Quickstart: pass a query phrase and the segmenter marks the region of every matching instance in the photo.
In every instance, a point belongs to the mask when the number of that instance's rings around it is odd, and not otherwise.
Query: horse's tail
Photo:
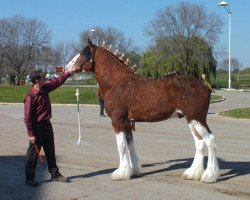
[[[213,93],[211,92],[215,93],[215,90],[213,89],[211,84],[208,83],[210,82],[207,82],[204,78],[204,82],[206,86],[210,89],[211,93]]]
[[[205,84],[210,90],[211,94],[213,91],[215,94],[215,91],[212,86],[206,79],[205,73],[204,75],[203,73],[202,78]]]

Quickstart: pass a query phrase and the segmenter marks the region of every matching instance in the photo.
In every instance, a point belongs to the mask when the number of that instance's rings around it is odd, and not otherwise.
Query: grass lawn
[[[28,92],[28,90],[32,87],[30,86],[0,86],[0,102],[13,103],[22,103],[24,98]],[[50,94],[51,103],[72,104],[76,104],[76,97],[75,95],[76,91],[76,87],[66,86],[64,86],[59,88],[51,93]],[[96,92],[97,88],[95,87],[80,87],[80,104],[98,104],[98,102],[96,98]],[[237,109],[224,112],[220,113],[221,115],[230,117],[250,119],[250,108],[239,108],[241,109]],[[216,95],[212,95],[211,98],[211,102],[224,99],[223,98],[223,97]]]
[[[211,95],[211,99],[210,102],[223,100],[223,97],[218,95]]]
[[[17,103],[22,103],[31,86],[0,86],[0,102]],[[77,103],[76,102],[76,97],[75,95],[76,91],[76,87],[64,86],[50,93],[51,104],[52,103],[73,104]],[[93,87],[80,87],[80,104],[98,104],[98,102],[96,98],[96,92],[97,88]]]
[[[223,116],[235,118],[239,118],[250,119],[250,108],[239,108],[231,110],[229,110],[224,112],[218,113]]]
[[[28,92],[28,90],[32,87],[28,86],[0,86],[0,102],[17,103],[22,103],[24,98]],[[51,103],[73,104],[77,103],[76,102],[76,97],[75,95],[76,91],[76,87],[67,86],[63,86],[52,92],[50,94]],[[96,92],[97,88],[95,87],[80,87],[80,104],[98,104],[98,102],[96,98]],[[212,95],[211,100],[212,101],[223,99],[223,97],[216,95]]]
[[[232,88],[239,88],[250,87],[250,74],[238,74],[233,73],[231,74]],[[212,77],[211,84],[212,84],[216,86],[216,88],[227,88],[228,86],[228,74],[223,74],[217,73],[216,78],[217,79],[213,79]]]

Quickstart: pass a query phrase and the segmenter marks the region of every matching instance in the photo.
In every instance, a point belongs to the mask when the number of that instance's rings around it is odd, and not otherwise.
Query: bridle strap
[[[90,61],[91,65],[91,69],[94,73],[95,69],[95,63],[94,59],[96,52],[97,48],[99,47],[95,46],[94,45],[93,56],[92,54]]]
[[[80,67],[80,68],[82,72],[82,68],[85,63],[89,61],[91,64],[91,69],[94,73],[95,68],[95,64],[94,59],[97,47],[95,46],[94,45],[94,49],[93,53],[90,58],[86,58],[85,56],[85,58],[82,63],[81,63],[79,67]]]

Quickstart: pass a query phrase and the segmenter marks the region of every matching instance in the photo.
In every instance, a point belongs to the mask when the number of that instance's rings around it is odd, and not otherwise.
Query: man
[[[100,116],[105,117],[104,112],[104,101],[102,97],[102,94],[100,88],[98,88],[96,94],[96,98],[98,99],[100,106]]]
[[[51,105],[49,97],[49,93],[61,86],[65,81],[79,69],[79,67],[75,66],[69,70],[62,74],[56,78],[46,82],[45,75],[40,69],[31,73],[30,78],[33,85],[24,100],[24,119],[29,139],[29,146],[27,152],[25,166],[26,180],[26,184],[30,186],[36,186],[39,184],[35,179],[35,174],[38,155],[36,148],[40,151],[41,147],[43,147],[48,165],[48,169],[51,174],[51,180],[54,181],[67,182],[69,179],[61,175],[58,168],[56,163],[55,152],[54,139],[54,135],[50,119],[52,116],[51,109]]]

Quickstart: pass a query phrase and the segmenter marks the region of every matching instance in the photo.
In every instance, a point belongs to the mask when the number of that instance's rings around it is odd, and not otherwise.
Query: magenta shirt
[[[24,120],[27,130],[27,132],[30,137],[35,136],[33,128],[34,122],[37,123],[44,121],[48,121],[52,116],[51,109],[51,104],[50,102],[49,93],[61,86],[71,74],[69,70],[58,77],[46,82],[41,88],[40,91],[35,90],[33,87],[29,90],[28,95],[25,97],[24,102]]]

